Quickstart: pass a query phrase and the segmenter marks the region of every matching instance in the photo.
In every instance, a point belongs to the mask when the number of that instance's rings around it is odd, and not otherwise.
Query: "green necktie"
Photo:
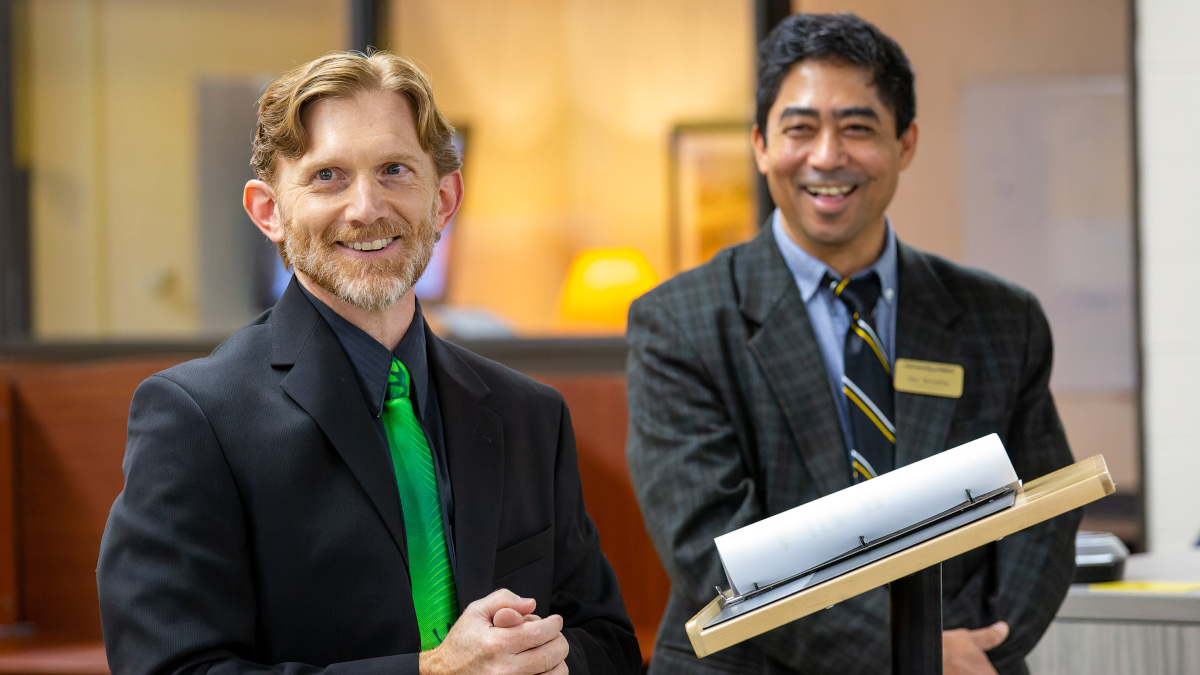
[[[410,377],[405,365],[393,357],[388,382],[388,390],[382,414],[400,495],[406,533],[410,578],[423,651],[436,647],[443,641],[458,615],[455,586],[450,566],[443,525],[440,499],[432,456],[425,435],[415,414],[410,396]]]

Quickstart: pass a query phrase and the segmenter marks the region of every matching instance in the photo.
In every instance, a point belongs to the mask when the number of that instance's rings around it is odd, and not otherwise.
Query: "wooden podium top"
[[[1082,506],[1114,492],[1115,487],[1102,456],[1097,455],[1031,481],[1019,490],[1011,507],[779,600],[706,629],[704,625],[720,612],[717,598],[686,623],[686,630],[697,656],[703,657],[820,610],[1066,512]]]

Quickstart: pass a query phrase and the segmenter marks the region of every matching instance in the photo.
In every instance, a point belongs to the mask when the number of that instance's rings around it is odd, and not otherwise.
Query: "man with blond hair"
[[[140,385],[131,404],[123,490],[109,514],[97,572],[106,650],[114,673],[187,672],[618,673],[635,671],[641,659],[616,583],[583,504],[569,413],[556,391],[439,339],[428,329],[413,291],[441,231],[462,204],[463,184],[450,126],[436,106],[427,78],[403,56],[331,53],[280,76],[261,98],[252,161],[256,176],[244,189],[244,208],[296,275],[278,303],[207,356],[159,373]]]

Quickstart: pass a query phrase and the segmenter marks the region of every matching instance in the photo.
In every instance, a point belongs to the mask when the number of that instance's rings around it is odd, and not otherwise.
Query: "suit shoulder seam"
[[[151,375],[151,379],[158,378],[170,383],[181,392],[200,415],[212,438],[223,462],[230,476],[234,475],[233,470],[223,443],[206,410],[199,403],[189,390],[165,371]],[[239,499],[243,498],[239,490]],[[234,486],[236,492],[237,486],[235,481]]]

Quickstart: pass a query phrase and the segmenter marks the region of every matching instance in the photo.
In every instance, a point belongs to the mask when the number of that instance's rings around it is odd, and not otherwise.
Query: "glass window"
[[[347,3],[321,0],[217,0],[200,3],[181,0],[32,0],[19,3],[16,17],[17,165],[30,175],[29,211],[32,255],[32,318],[34,338],[43,340],[215,336],[226,334],[258,313],[255,275],[266,244],[240,209],[241,187],[250,176],[249,157],[256,101],[264,84],[278,73],[347,43]]]

